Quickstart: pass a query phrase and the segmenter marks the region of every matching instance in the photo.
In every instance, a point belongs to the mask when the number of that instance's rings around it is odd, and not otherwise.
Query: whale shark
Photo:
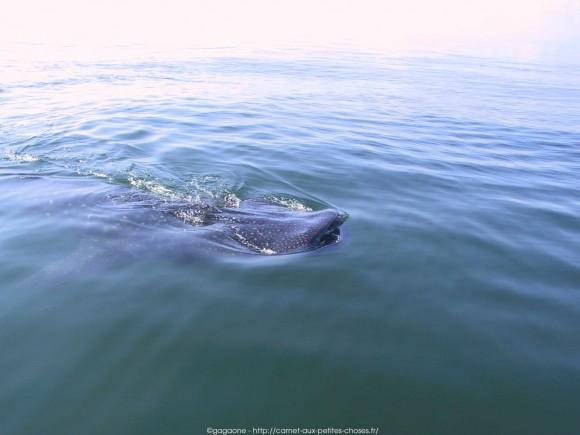
[[[19,207],[28,207],[31,216],[48,216],[60,225],[69,222],[95,245],[107,246],[119,256],[136,256],[154,252],[188,259],[201,252],[217,252],[233,254],[276,255],[294,254],[319,249],[338,243],[341,238],[341,225],[346,221],[346,214],[332,208],[313,211],[293,209],[264,198],[250,198],[237,201],[234,205],[215,201],[193,201],[179,197],[168,197],[126,186],[112,184],[92,179],[36,177],[3,178],[6,190],[17,196]]]

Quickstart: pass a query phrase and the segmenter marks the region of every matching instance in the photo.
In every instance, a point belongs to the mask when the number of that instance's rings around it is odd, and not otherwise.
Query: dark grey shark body
[[[242,200],[236,207],[221,205],[214,202],[194,203],[177,199],[161,197],[152,193],[86,179],[49,179],[42,177],[28,177],[3,181],[12,192],[21,191],[20,204],[29,204],[30,213],[42,216],[49,214],[54,217],[61,214],[65,220],[71,218],[77,228],[82,221],[81,230],[91,246],[100,246],[121,256],[135,257],[145,255],[176,255],[181,258],[192,258],[203,251],[271,255],[289,254],[313,250],[339,242],[340,236],[340,226],[345,220],[344,216],[336,210],[304,211],[290,209],[261,199]]]

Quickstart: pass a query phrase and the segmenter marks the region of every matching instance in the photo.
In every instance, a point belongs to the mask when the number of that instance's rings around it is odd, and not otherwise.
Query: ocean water
[[[580,75],[576,67],[437,54],[388,56],[370,52],[319,50],[244,51],[225,48],[183,50],[175,54],[122,47],[83,56],[69,56],[67,46],[49,56],[38,46],[34,56],[23,56],[20,48],[4,52],[0,80],[0,430],[4,434],[203,434],[208,428],[297,427],[379,427],[381,433],[577,433],[580,429]],[[101,202],[117,191],[145,193],[167,200],[235,202],[262,196],[299,211],[335,208],[349,215],[339,244],[311,252],[281,256],[215,251],[182,242],[202,226],[179,232],[163,223],[135,221],[133,210]],[[189,255],[169,256],[177,245]]]

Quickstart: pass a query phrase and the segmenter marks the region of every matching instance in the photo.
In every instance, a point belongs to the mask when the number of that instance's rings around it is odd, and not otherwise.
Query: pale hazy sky
[[[115,43],[142,43],[147,45],[179,47],[186,46],[196,47],[225,45],[273,48],[290,46],[305,47],[311,46],[340,45],[387,51],[419,50],[516,57],[580,57],[580,0],[442,0],[438,1],[406,0],[332,0],[247,0],[243,1],[223,0],[204,1],[194,0],[110,0],[88,1],[81,0],[15,1],[0,0],[0,45],[12,41],[28,41],[52,44],[73,44],[90,47]]]

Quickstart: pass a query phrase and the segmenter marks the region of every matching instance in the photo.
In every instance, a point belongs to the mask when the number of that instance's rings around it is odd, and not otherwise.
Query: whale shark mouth
[[[318,245],[318,247],[322,247],[334,244],[339,242],[341,238],[341,231],[340,226],[346,221],[346,216],[339,214],[329,225],[328,227],[323,230],[317,239],[315,245]]]

